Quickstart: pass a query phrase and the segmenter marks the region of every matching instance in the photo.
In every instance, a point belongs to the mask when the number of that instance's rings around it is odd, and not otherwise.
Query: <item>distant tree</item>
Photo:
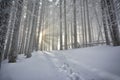
[[[89,16],[90,18],[89,13],[89,9],[88,4],[89,6],[88,1],[89,0],[85,0],[86,2],[86,6],[87,18],[88,30],[89,39],[89,43],[90,45],[88,46],[91,46],[92,39],[91,34],[91,28],[90,24],[90,20]]]
[[[87,28],[86,24],[87,26],[86,17],[86,2],[87,1],[83,0],[83,10],[84,22],[84,38],[85,42],[84,43],[86,48],[87,46],[87,42],[88,44],[87,40],[88,42],[87,35]]]
[[[82,43],[84,48],[84,32],[83,19],[83,0],[80,0],[80,5],[81,9],[80,7],[81,13],[80,12],[81,16],[81,21],[82,33]]]
[[[42,21],[43,20],[44,10],[45,5],[44,0],[42,0],[41,4],[40,13],[40,17],[38,30],[37,36],[38,34],[37,39],[37,46],[36,50],[39,50],[39,44],[40,34]]]
[[[58,0],[60,1],[60,50],[62,50],[63,49],[62,44],[63,43],[62,40],[63,40],[62,37],[62,0]]]
[[[76,17],[76,0],[73,0],[73,12],[74,18],[73,16],[74,21],[73,19],[74,23],[74,47],[77,48],[78,47],[77,44],[77,30]]]
[[[64,0],[64,34],[65,32],[64,41],[64,48],[67,49],[67,29],[66,16],[66,0]]]

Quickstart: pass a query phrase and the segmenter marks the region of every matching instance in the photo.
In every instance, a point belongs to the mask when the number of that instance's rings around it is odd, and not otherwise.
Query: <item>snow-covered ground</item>
[[[41,52],[41,51],[34,52],[32,53],[32,57],[28,59],[25,58],[24,55],[20,55],[18,58],[17,63],[7,63],[7,59],[6,61],[3,61],[2,66],[0,73],[0,80],[120,80],[120,47],[101,46],[97,46],[99,47],[83,48],[79,49],[75,49],[59,51],[53,51],[49,52],[45,51]]]

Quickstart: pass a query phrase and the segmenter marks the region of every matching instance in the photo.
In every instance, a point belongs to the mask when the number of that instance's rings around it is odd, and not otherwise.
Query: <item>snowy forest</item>
[[[120,0],[0,0],[0,80],[120,80],[120,71],[119,69],[120,65],[119,60],[120,62]]]

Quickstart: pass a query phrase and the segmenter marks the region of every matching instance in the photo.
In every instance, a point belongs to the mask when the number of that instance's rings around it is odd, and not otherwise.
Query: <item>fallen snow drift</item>
[[[3,61],[2,66],[0,73],[0,80],[120,80],[120,47],[119,47],[100,46],[96,47],[86,48],[77,49],[65,50],[61,51],[57,51],[45,52],[47,51],[41,52],[42,51],[34,52],[32,53],[32,57],[28,59],[25,58],[24,55],[20,55],[18,58],[17,63],[7,63],[7,61]]]

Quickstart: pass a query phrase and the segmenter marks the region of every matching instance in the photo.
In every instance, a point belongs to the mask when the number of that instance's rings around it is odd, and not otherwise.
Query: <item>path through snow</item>
[[[94,68],[91,68],[87,65],[81,63],[76,60],[71,58],[67,58],[65,54],[64,56],[65,52],[64,54],[58,53],[54,52],[56,53],[48,52],[44,52],[47,58],[54,63],[56,67],[57,67],[60,72],[64,72],[64,74],[68,76],[66,77],[70,80],[120,80],[120,77],[110,73]]]
[[[41,51],[34,52],[32,53],[32,57],[28,59],[26,59],[24,55],[20,55],[18,58],[17,63],[7,63],[7,61],[3,61],[2,66],[0,73],[0,80],[120,80],[119,71],[119,60],[120,58],[119,47],[117,48],[113,48],[109,47],[104,49],[104,47],[95,47],[97,48],[80,49],[64,51],[55,51],[49,52],[45,51],[41,52]],[[104,67],[108,67],[109,69],[104,71]],[[118,75],[114,74],[117,69],[118,71],[117,71]],[[111,65],[113,66],[115,67],[111,67]],[[110,67],[107,66],[109,65]],[[110,63],[111,62],[113,63]],[[113,64],[115,65],[112,65]]]

